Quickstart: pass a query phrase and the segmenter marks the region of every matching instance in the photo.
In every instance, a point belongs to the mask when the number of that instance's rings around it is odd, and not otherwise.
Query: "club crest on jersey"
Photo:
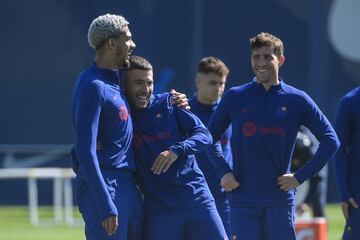
[[[283,117],[287,115],[287,107],[285,106],[280,106],[278,107],[277,108],[277,115]]]
[[[124,105],[120,107],[118,112],[119,116],[122,121],[126,121],[128,118],[128,111],[125,105]]]

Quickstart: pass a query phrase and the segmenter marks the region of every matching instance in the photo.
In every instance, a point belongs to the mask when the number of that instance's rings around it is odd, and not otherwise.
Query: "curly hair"
[[[99,49],[105,41],[112,37],[118,36],[124,31],[124,27],[128,25],[129,23],[123,16],[111,14],[106,14],[101,16],[100,16],[93,20],[89,28],[87,38],[88,36],[88,42],[91,47],[95,49]]]

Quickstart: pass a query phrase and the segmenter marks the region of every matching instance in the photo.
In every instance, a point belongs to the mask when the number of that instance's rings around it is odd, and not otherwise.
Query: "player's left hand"
[[[162,173],[167,171],[171,165],[176,160],[178,156],[173,152],[171,150],[168,150],[161,152],[154,162],[151,168],[151,170],[153,173],[158,175]]]
[[[286,192],[290,190],[291,189],[296,188],[300,185],[295,176],[293,175],[295,174],[285,174],[277,178],[278,181],[278,184],[282,190]]]
[[[102,223],[102,225],[105,230],[109,236],[113,235],[117,230],[118,226],[118,220],[117,216],[108,216]]]
[[[172,104],[176,105],[181,108],[183,108],[189,110],[190,110],[190,106],[188,104],[188,99],[186,95],[186,94],[181,93],[177,92],[173,89],[171,89],[170,92],[172,95],[172,99],[171,97]]]
[[[240,184],[235,178],[233,174],[234,173],[228,172],[221,178],[221,185],[224,189],[226,192],[230,192],[234,190],[240,186]]]
[[[343,214],[346,220],[348,220],[349,216],[349,207],[351,207],[355,209],[359,208],[359,206],[355,200],[355,199],[351,197],[351,198],[348,199],[348,201],[344,202],[341,203],[341,206]]]

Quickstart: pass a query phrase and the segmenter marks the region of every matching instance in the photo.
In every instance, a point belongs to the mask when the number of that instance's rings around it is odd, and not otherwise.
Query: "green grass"
[[[84,226],[70,227],[66,225],[51,225],[36,227],[30,225],[28,207],[0,207],[0,240],[74,240],[85,239],[84,234]],[[328,217],[328,240],[339,240],[342,234],[344,223],[344,219],[341,212],[340,205],[336,204],[331,204],[326,206],[326,213]],[[47,207],[42,207],[40,210],[40,220],[49,219],[53,217],[51,208]],[[82,219],[81,218],[78,212],[74,212],[74,216],[78,219]]]
[[[326,206],[326,212],[328,223],[327,230],[328,228],[328,240],[338,240],[341,238],[345,224],[345,222],[341,209],[340,204],[330,204]]]
[[[48,224],[35,227],[30,224],[29,212],[27,207],[8,207],[0,206],[0,240],[74,240],[85,239],[84,234],[84,227],[82,226],[70,227],[64,224],[60,225]],[[52,208],[48,207],[41,207],[39,210],[40,219],[40,223],[44,222],[50,222],[46,220],[53,218],[53,212]],[[77,219],[81,219],[81,218],[78,212],[74,212],[74,216]]]

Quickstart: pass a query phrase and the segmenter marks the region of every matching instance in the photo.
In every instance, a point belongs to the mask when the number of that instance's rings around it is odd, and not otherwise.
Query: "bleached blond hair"
[[[129,23],[123,16],[112,14],[105,14],[94,19],[90,25],[87,36],[89,45],[93,48],[96,49],[100,48],[105,41],[112,37],[118,36],[119,35],[124,31],[124,27],[128,25]]]

